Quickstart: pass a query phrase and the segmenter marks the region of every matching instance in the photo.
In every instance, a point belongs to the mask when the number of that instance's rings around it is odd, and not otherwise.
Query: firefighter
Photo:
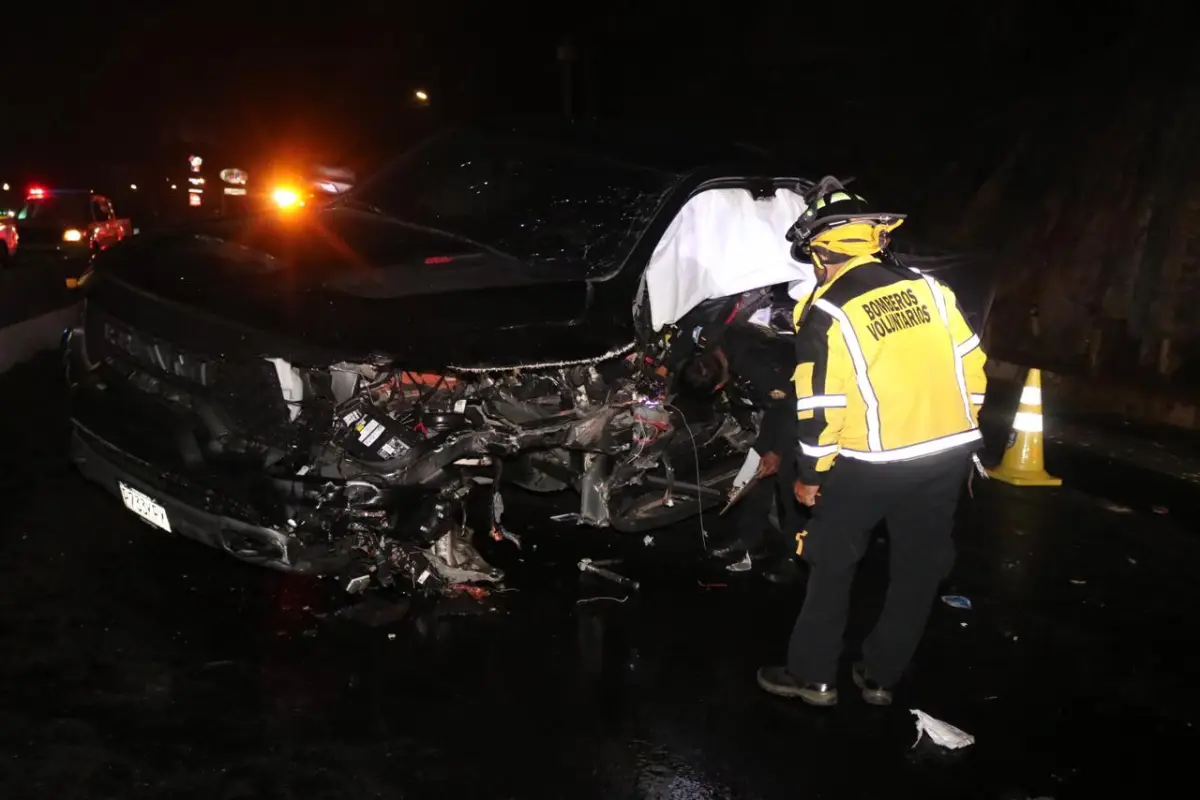
[[[799,528],[798,511],[793,495],[795,468],[794,391],[790,381],[795,368],[793,344],[769,328],[745,322],[726,324],[716,323],[694,330],[693,335],[700,352],[682,369],[683,382],[705,396],[732,387],[734,402],[746,403],[745,411],[762,411],[758,432],[753,448],[760,458],[756,474],[758,481],[739,502],[736,512],[737,532],[731,541],[710,550],[710,555],[721,560],[735,560],[727,568],[735,572],[749,571],[757,561],[763,566],[762,576],[773,582],[785,582],[799,576],[787,540],[776,535],[769,538],[763,534],[773,530],[770,517],[773,506],[778,510],[777,523],[788,538]]]
[[[951,534],[958,497],[981,442],[977,416],[986,387],[984,354],[951,289],[931,277],[901,266],[886,253],[888,234],[903,222],[903,215],[879,213],[828,177],[787,236],[797,258],[811,258],[819,282],[810,299],[796,307],[798,365],[794,375],[800,451],[795,496],[813,515],[797,537],[797,552],[811,565],[806,596],[789,643],[786,665],[760,668],[757,683],[768,692],[826,707],[837,703],[836,675],[853,579],[874,527],[885,520],[889,533],[890,582],[883,611],[862,647],[863,658],[851,673],[866,703],[886,705],[920,641],[940,581],[946,577],[955,558]]]

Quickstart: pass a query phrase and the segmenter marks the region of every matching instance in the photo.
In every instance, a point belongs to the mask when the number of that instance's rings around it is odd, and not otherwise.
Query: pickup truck
[[[36,187],[29,190],[26,202],[12,221],[20,238],[22,263],[32,261],[86,260],[96,253],[104,250],[134,233],[130,220],[118,218],[108,197],[90,191],[70,190],[52,190]]]

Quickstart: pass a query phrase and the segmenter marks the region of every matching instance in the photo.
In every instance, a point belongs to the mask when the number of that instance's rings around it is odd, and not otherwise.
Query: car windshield
[[[86,225],[91,221],[90,196],[83,194],[50,195],[42,199],[31,200],[18,212],[16,220],[32,225]]]
[[[381,172],[354,194],[351,201],[370,206],[395,219],[455,234],[524,261],[583,265],[591,275],[602,273],[621,262],[652,219],[662,199],[678,179],[675,175],[608,159],[588,152],[515,138],[460,131],[431,140]]]

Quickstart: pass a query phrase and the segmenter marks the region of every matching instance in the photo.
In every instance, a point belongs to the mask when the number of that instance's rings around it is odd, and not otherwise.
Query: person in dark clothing
[[[739,559],[728,567],[733,571],[750,570],[755,561],[764,562],[764,577],[777,582],[792,579],[797,569],[790,551],[789,538],[799,528],[798,509],[791,490],[796,478],[795,398],[792,380],[795,346],[769,329],[749,323],[715,324],[698,329],[694,334],[701,352],[683,368],[682,381],[699,392],[710,393],[727,390],[734,404],[743,403],[747,412],[761,410],[762,416],[753,449],[758,455],[757,484],[739,501],[737,511],[737,534],[730,542],[712,549],[709,553],[720,560]],[[770,513],[776,505],[781,536],[767,538],[764,534],[771,529]]]
[[[953,530],[955,510],[981,437],[977,416],[986,391],[985,355],[948,285],[892,261],[886,250],[888,234],[905,219],[901,215],[881,213],[831,179],[826,179],[789,235],[799,258],[812,258],[819,283],[811,298],[795,310],[797,363],[794,373],[799,452],[795,499],[812,509],[812,516],[797,538],[797,553],[811,564],[804,605],[792,631],[786,664],[762,667],[756,679],[764,691],[823,707],[838,703],[837,670],[856,569],[876,524],[886,521],[889,534],[890,582],[881,616],[863,643],[863,659],[851,673],[866,703],[885,706],[917,648],[937,594],[954,561]]]

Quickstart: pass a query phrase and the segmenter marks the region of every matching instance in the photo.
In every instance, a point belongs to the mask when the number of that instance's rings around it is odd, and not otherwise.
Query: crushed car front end
[[[273,349],[270,338],[197,311],[150,298],[102,269],[91,277],[82,324],[67,336],[65,357],[72,395],[73,459],[82,474],[104,487],[150,524],[197,540],[250,562],[282,570],[375,579],[433,591],[458,583],[498,580],[501,576],[472,548],[472,532],[504,535],[496,493],[502,481],[535,491],[578,490],[582,495],[580,520],[596,525],[620,524],[611,514],[621,490],[659,463],[678,423],[664,401],[663,384],[640,357],[621,350],[578,362],[517,369],[447,368],[434,372],[411,369],[390,358],[351,360],[304,348]]]
[[[65,342],[74,429],[73,460],[83,475],[101,485],[147,522],[271,569],[341,576],[352,589],[371,581],[434,593],[454,585],[503,577],[471,545],[474,535],[505,536],[499,487],[515,485],[536,492],[577,491],[582,523],[619,528],[689,513],[688,502],[667,497],[668,514],[647,513],[647,491],[659,499],[674,486],[643,488],[643,474],[680,450],[679,463],[744,446],[723,435],[699,444],[674,436],[681,422],[666,400],[662,377],[634,346],[630,307],[637,278],[594,281],[594,269],[618,266],[655,215],[675,176],[637,169],[613,184],[614,170],[506,148],[493,159],[464,160],[455,142],[451,153],[433,152],[403,168],[398,185],[462,183],[461,194],[432,196],[440,221],[455,213],[454,235],[413,219],[433,218],[433,212],[385,184],[374,203],[220,221],[205,228],[144,239],[103,254],[87,281],[83,321]],[[479,180],[495,188],[502,158],[505,175],[520,174],[494,208],[480,208]],[[582,211],[565,200],[580,190],[590,199]],[[496,224],[500,213],[522,214],[506,225]],[[537,213],[523,211],[516,200],[539,206]]]

